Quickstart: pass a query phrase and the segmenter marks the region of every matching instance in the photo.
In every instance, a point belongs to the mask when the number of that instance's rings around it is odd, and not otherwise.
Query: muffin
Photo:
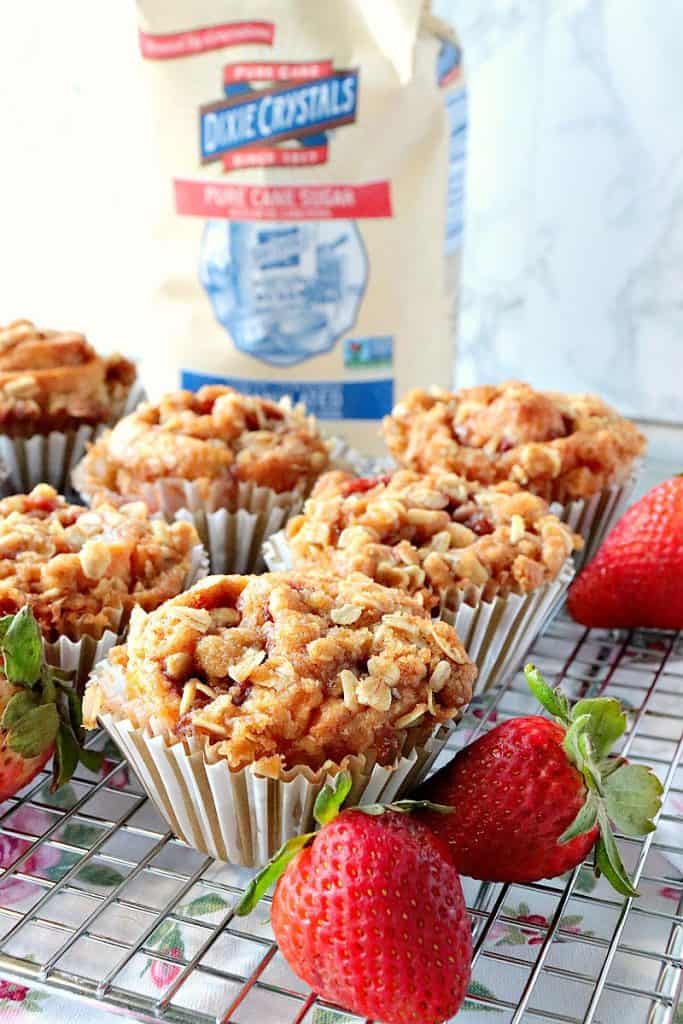
[[[48,476],[51,483],[63,487],[71,467],[84,451],[86,442],[100,425],[114,423],[124,412],[136,379],[136,369],[130,361],[119,355],[99,356],[82,334],[70,331],[41,330],[28,320],[18,320],[0,329],[0,434],[2,438],[2,453],[11,472],[14,487],[29,487]]]
[[[424,472],[438,466],[487,485],[510,479],[550,502],[562,504],[562,517],[587,540],[583,559],[590,557],[612,522],[619,515],[632,487],[635,466],[645,447],[645,439],[635,426],[594,395],[536,391],[526,384],[514,381],[495,386],[475,387],[452,393],[440,389],[411,391],[384,421],[383,432],[389,449],[401,465]]]
[[[252,865],[267,860],[286,838],[310,826],[313,801],[326,778],[345,768],[352,773],[354,802],[395,796],[423,775],[437,751],[432,737],[441,725],[455,721],[469,701],[476,670],[449,624],[432,620],[420,604],[400,590],[386,588],[358,573],[344,579],[325,574],[292,572],[252,576],[212,576],[150,614],[134,611],[127,645],[115,648],[94,673],[85,695],[84,720],[91,729],[99,719],[121,746],[174,829],[185,841],[219,858]]]
[[[360,570],[384,585],[398,587],[413,595],[428,610],[456,605],[471,594],[488,601],[497,596],[528,593],[557,578],[573,549],[581,547],[581,540],[551,513],[545,501],[509,482],[486,487],[451,473],[435,471],[426,475],[403,469],[390,476],[363,479],[337,470],[321,476],[302,512],[288,523],[286,533],[295,569],[308,565],[342,574]]]
[[[285,399],[277,403],[258,397],[244,395],[229,387],[207,386],[196,392],[180,391],[166,395],[159,404],[144,403],[93,444],[73,475],[75,486],[88,501],[108,500],[114,502],[143,499],[152,511],[161,511],[169,520],[181,509],[187,509],[209,545],[213,571],[252,569],[259,560],[262,541],[300,507],[302,498],[329,462],[328,447],[304,409]]]
[[[10,496],[0,501],[0,615],[13,614],[29,604],[42,632],[49,661],[66,669],[75,667],[65,661],[76,659],[82,677],[97,656],[103,656],[125,629],[131,610],[137,604],[149,612],[206,573],[206,557],[194,527],[186,522],[168,524],[162,520],[150,520],[142,502],[118,509],[103,504],[95,510],[70,504],[50,486],[42,483],[29,493]]]
[[[539,624],[553,610],[571,576],[569,555],[581,546],[581,539],[549,511],[546,501],[509,481],[485,486],[452,473],[437,470],[424,474],[404,469],[390,475],[362,479],[343,472],[329,472],[320,478],[300,515],[293,517],[269,554],[278,569],[277,551],[297,570],[306,566],[342,576],[361,571],[380,583],[408,593],[430,613],[454,624],[479,669],[479,687],[487,687],[499,680],[494,671],[504,646],[521,659],[535,637],[534,621]],[[538,613],[530,620],[527,613],[532,606]]]

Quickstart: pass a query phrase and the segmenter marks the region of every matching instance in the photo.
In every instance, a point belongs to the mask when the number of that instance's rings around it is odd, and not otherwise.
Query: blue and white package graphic
[[[453,33],[431,14],[424,0],[351,0],[328,5],[316,0],[138,0],[142,57],[153,98],[160,181],[152,200],[154,253],[147,374],[157,392],[220,382],[250,393],[303,400],[316,416],[366,450],[378,449],[378,422],[407,388],[451,382],[462,243],[467,113],[461,49]]]
[[[200,277],[210,299],[217,320],[230,334],[237,349],[276,367],[292,366],[331,350],[339,339],[353,329],[367,285],[368,263],[363,241],[354,222],[340,220],[286,224],[279,222],[236,222],[216,219],[206,223],[201,248]]]

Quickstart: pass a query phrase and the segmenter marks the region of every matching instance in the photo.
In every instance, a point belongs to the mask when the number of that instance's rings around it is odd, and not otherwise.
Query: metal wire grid
[[[214,1021],[223,1024],[327,1024],[359,1020],[319,1001],[291,972],[274,945],[265,903],[245,919],[234,918],[232,908],[252,872],[214,863],[180,844],[165,828],[137,782],[118,759],[109,762],[101,778],[81,774],[65,794],[49,796],[46,773],[0,813],[0,972],[11,979],[70,992],[82,999],[150,1021]],[[474,959],[469,1009],[497,1011],[496,1020],[514,1022],[536,1019],[572,1024],[610,1019],[665,1024],[673,1022],[683,977],[683,879],[666,858],[683,848],[683,639],[676,634],[588,632],[565,619],[557,619],[536,645],[532,659],[575,698],[607,691],[627,701],[633,711],[623,750],[634,761],[650,762],[661,777],[667,794],[658,833],[643,840],[620,838],[623,856],[641,888],[640,900],[623,900],[601,883],[590,893],[587,868],[577,868],[569,878],[527,886],[464,882],[473,927]],[[501,689],[479,698],[451,741],[451,751],[498,720],[538,710],[520,673]],[[591,924],[578,929],[573,923],[581,916]],[[499,942],[501,930],[514,944]]]

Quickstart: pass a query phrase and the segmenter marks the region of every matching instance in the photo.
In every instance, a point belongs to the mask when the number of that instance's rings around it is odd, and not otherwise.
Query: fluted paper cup
[[[77,492],[88,505],[105,500],[117,507],[129,501],[144,501],[152,514],[160,514],[170,522],[175,518],[182,518],[194,524],[209,553],[212,573],[247,573],[263,571],[262,546],[268,537],[282,528],[287,520],[299,512],[311,488],[308,482],[284,493],[248,481],[238,482],[236,493],[233,480],[216,481],[208,487],[177,477],[169,477],[137,484],[131,493],[122,494],[99,485],[96,466],[90,467],[85,461],[78,464],[72,473],[72,483]],[[327,441],[331,467],[351,468],[346,456],[351,451],[343,439],[334,437]]]
[[[250,482],[239,482],[236,494],[227,492],[225,485],[217,483],[209,492],[203,491],[193,482],[177,478],[167,478],[139,485],[134,494],[122,495],[102,488],[90,493],[82,464],[71,474],[75,488],[88,505],[103,499],[118,506],[130,501],[144,501],[152,514],[162,515],[168,522],[180,518],[193,523],[209,554],[211,573],[251,573],[263,568],[261,549],[264,542],[271,534],[282,528],[289,518],[300,511],[305,496],[303,489],[280,493]]]
[[[119,612],[118,616],[113,616],[112,629],[107,629],[97,638],[85,634],[76,639],[61,635],[56,641],[43,641],[44,654],[48,663],[62,670],[73,674],[74,684],[78,690],[82,690],[93,666],[103,659],[120,640],[126,628],[123,613]]]
[[[577,572],[593,558],[607,534],[626,510],[637,480],[640,462],[636,462],[629,476],[623,481],[605,488],[589,498],[571,501],[566,503],[553,502],[549,510],[584,538],[584,548],[573,555]]]
[[[573,561],[569,558],[555,580],[546,583],[527,594],[511,594],[495,597],[491,600],[463,600],[450,606],[446,603],[440,610],[440,617],[454,627],[465,649],[479,669],[474,693],[480,693],[502,684],[514,674],[523,663],[532,645],[561,606],[568,587],[574,576]]]
[[[7,479],[3,487],[3,494],[28,492],[39,483],[48,483],[62,494],[69,489],[72,470],[85,453],[87,444],[122,416],[132,411],[145,397],[144,389],[137,383],[131,387],[124,409],[110,423],[97,426],[82,426],[75,430],[57,431],[25,437],[16,437],[6,434],[0,434],[0,459],[7,468]]]
[[[477,665],[478,673],[474,692],[479,693],[501,684],[520,666],[534,641],[560,607],[567,589],[574,575],[573,561],[569,558],[556,578],[526,594],[510,594],[483,601],[481,588],[471,587],[465,592],[454,590],[446,596],[438,613],[440,617],[454,627],[469,656]],[[284,531],[278,531],[263,546],[264,559],[271,572],[292,569],[291,553]]]
[[[96,427],[83,426],[76,430],[33,435],[29,437],[15,437],[0,434],[0,457],[9,470],[9,476],[4,493],[27,492],[40,483],[48,483],[61,493],[68,487],[71,470],[85,452],[87,443],[94,438]]]
[[[178,739],[153,722],[144,724],[110,711],[101,713],[91,708],[134,770],[149,797],[174,833],[190,846],[218,860],[249,867],[263,866],[288,838],[314,829],[313,806],[321,787],[343,769],[350,771],[353,785],[346,806],[392,801],[401,798],[424,780],[452,730],[452,724],[438,727],[432,735],[414,742],[419,730],[408,730],[403,752],[390,766],[378,765],[370,754],[349,756],[339,764],[328,762],[316,772],[304,766],[282,771],[277,777],[262,776],[251,766],[233,772],[218,752],[219,745],[189,737]],[[114,680],[118,669],[104,661],[94,670],[94,678]]]

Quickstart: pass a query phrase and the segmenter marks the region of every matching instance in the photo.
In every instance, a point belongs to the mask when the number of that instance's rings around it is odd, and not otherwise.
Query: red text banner
[[[291,148],[266,147],[254,148],[224,154],[222,158],[223,170],[228,171],[253,167],[262,167],[279,166],[296,167],[317,165],[327,162],[328,156],[328,146],[325,144],[314,146]]]
[[[232,46],[254,44],[272,45],[274,38],[274,26],[272,22],[258,21],[240,21],[205,27],[169,34],[151,34],[139,31],[139,39],[142,56],[147,59],[171,59],[198,54]]]
[[[223,81],[225,85],[237,83],[263,81],[269,82],[290,81],[303,81],[319,79],[331,75],[333,71],[332,60],[309,62],[244,62],[226,65],[223,70]]]
[[[179,215],[240,220],[318,220],[338,218],[358,219],[392,217],[392,207],[389,181],[383,181],[357,185],[324,184],[318,185],[279,186],[241,185],[220,182],[205,182],[176,178],[174,185],[176,211]]]

